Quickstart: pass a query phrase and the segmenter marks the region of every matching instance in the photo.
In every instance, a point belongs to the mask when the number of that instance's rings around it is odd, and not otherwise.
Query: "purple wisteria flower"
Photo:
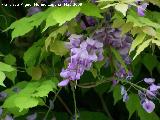
[[[32,15],[42,11],[40,7],[34,6],[32,7],[31,7],[27,10],[28,12],[27,11],[27,16],[32,16]]]
[[[145,9],[147,8],[148,4],[149,3],[142,3],[141,4],[142,0],[136,0],[137,5],[138,4],[137,8],[137,12],[139,16],[144,16],[145,14]]]
[[[155,105],[151,100],[145,99],[145,100],[142,104],[143,107],[145,111],[149,113],[153,112],[154,108],[155,110]]]
[[[129,97],[127,92],[124,86],[122,84],[121,86],[121,94],[123,97],[123,102],[124,102],[128,101]]]
[[[150,85],[147,90],[146,93],[147,96],[152,99],[153,98],[155,98],[157,94],[159,89],[160,89],[160,86],[155,84],[154,81],[155,83],[155,79],[153,78],[144,78],[144,80],[146,83]]]
[[[70,81],[79,80],[81,76],[84,72],[85,70],[89,70],[91,67],[93,62],[99,61],[103,60],[103,43],[100,42],[96,40],[90,39],[92,38],[88,38],[85,40],[84,41],[83,36],[79,35],[76,35],[74,34],[69,37],[70,42],[67,45],[67,46],[70,50],[71,57],[69,59],[69,63],[67,68],[62,70],[60,74],[61,77],[65,79],[59,83],[58,86],[66,86]]]
[[[155,99],[158,93],[158,91],[160,88],[160,86],[155,84],[154,81],[155,83],[155,79],[153,78],[144,78],[144,80],[148,85],[149,83],[149,86],[147,90],[139,91],[138,93],[141,100],[141,103],[145,111],[148,111],[146,112],[150,113],[155,109],[155,105],[152,101],[152,99]]]
[[[151,78],[144,78],[144,80],[146,83],[151,84],[155,82],[155,79]]]

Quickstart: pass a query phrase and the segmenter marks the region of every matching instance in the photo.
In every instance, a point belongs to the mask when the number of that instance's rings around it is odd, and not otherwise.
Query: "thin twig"
[[[109,111],[107,105],[106,105],[104,100],[102,94],[98,94],[102,104],[103,108],[105,112],[108,116],[110,119],[110,120],[114,120]]]
[[[63,100],[58,94],[57,97],[62,104],[65,108],[68,113],[72,116],[73,116],[73,115],[70,109],[69,108]]]
[[[52,107],[50,106],[43,120],[46,120],[50,111],[51,111]],[[53,102],[54,103],[58,95],[62,88],[60,88],[57,92],[54,97]]]

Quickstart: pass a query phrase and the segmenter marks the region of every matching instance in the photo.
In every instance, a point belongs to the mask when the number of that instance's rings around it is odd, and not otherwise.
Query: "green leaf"
[[[54,41],[56,38],[58,34],[62,34],[62,35],[66,32],[68,27],[65,25],[62,26],[56,30],[52,32],[49,36],[49,38],[48,36],[46,40],[45,41],[45,45],[46,51],[50,45],[52,40]]]
[[[15,108],[15,107],[19,108],[19,111],[26,110],[26,109],[34,107],[38,105],[44,105],[44,104],[40,97],[44,97],[47,96],[50,91],[56,92],[55,91],[57,90],[57,86],[58,80],[55,78],[51,78],[48,80],[44,80],[33,82],[21,82],[17,84],[13,87],[7,90],[6,91],[6,92],[8,95],[7,99],[4,102],[3,107],[9,109]],[[17,93],[12,91],[14,87],[17,87],[21,90]]]
[[[46,23],[45,28],[41,31],[44,32],[48,27],[53,26],[57,24],[57,21],[55,20],[53,15],[51,16],[50,16],[46,19]]]
[[[159,116],[154,112],[150,113],[151,114],[147,113],[141,106],[141,109],[136,110],[138,111],[138,114],[140,118],[140,120],[159,120]]]
[[[42,75],[42,71],[40,67],[33,67],[32,70],[31,77],[32,75],[32,80],[37,80],[41,79]]]
[[[133,94],[129,95],[129,100],[130,101],[126,102],[126,108],[128,109],[129,113],[129,119],[131,117],[133,113],[137,111],[138,113],[139,118],[140,116],[140,120],[159,120],[159,118],[154,112],[150,113],[150,114],[145,111],[144,110],[141,105],[140,102],[140,101],[137,95],[136,94]]]
[[[140,105],[140,102],[137,95],[133,94],[131,94],[130,96],[129,94],[129,99],[126,103],[126,107],[129,112],[129,120],[130,118],[134,112],[140,108],[141,110],[139,103]]]
[[[136,49],[136,54],[133,58],[133,60],[147,47],[149,46],[151,41],[153,40],[151,39],[148,40],[144,42],[140,45],[139,44],[137,51]]]
[[[137,35],[135,39],[136,40],[133,40],[130,50],[130,52],[129,53],[133,51],[133,49],[134,51],[136,47],[143,42],[143,41],[146,36],[146,34],[142,33],[141,33]]]
[[[117,3],[112,3],[114,4],[109,4],[101,8],[101,9],[105,9],[110,7],[113,6],[117,5]]]
[[[80,8],[78,6],[74,7],[73,6],[71,7],[63,6],[65,7],[60,7],[56,9],[52,12],[51,13],[50,15],[49,13],[49,18],[53,18],[51,19],[55,18],[53,19],[58,23],[60,24],[58,25],[61,25],[65,23],[66,21],[70,21],[72,19],[77,16],[80,11]]]
[[[0,84],[1,86],[6,87],[3,82],[4,81],[6,77],[4,73],[5,72],[0,71]]]
[[[23,58],[25,63],[27,66],[31,66],[35,65],[37,59],[40,54],[41,50],[41,47],[37,46],[34,46],[34,45],[28,49],[24,54]]]
[[[115,4],[115,8],[118,12],[119,10],[125,17],[126,15],[126,13],[128,9],[128,5],[126,4],[121,3],[116,5]]]
[[[133,23],[129,22],[124,24],[123,24],[121,28],[122,32],[120,33],[123,35],[131,30],[133,26]]]
[[[19,36],[23,36],[24,35],[33,29],[35,27],[32,26],[28,23],[21,23],[18,28],[17,26],[12,32],[12,40],[17,37]],[[23,22],[23,21],[22,20],[22,22]],[[22,28],[23,28],[23,29],[22,30]]]
[[[17,104],[14,105],[20,109],[19,112],[23,112],[21,111],[28,108],[31,108],[37,106],[39,102],[38,99],[24,95],[23,96],[19,96],[13,101]]]
[[[110,119],[106,117],[103,113],[97,112],[84,111],[80,111],[80,116],[79,120],[95,120],[96,117],[97,119],[98,120],[108,120]]]
[[[153,70],[157,65],[158,63],[158,61],[155,55],[149,54],[144,54],[146,55],[142,58],[142,62],[145,66],[150,72],[151,74]]]
[[[142,28],[142,31],[147,34],[151,36],[156,36],[156,31],[151,27],[146,26]]]
[[[140,27],[147,26],[152,27],[156,29],[160,28],[160,24],[159,24],[155,22],[154,22],[148,18],[144,17],[137,16],[139,15],[134,11],[130,9],[129,14],[127,16],[127,22],[131,22],[135,25],[132,26],[137,27],[135,26]]]
[[[67,54],[68,50],[65,46],[65,42],[57,40],[55,40],[50,46],[50,51],[56,53],[54,54],[62,56]]]
[[[160,40],[152,40],[152,44],[153,43],[160,47]]]
[[[8,110],[8,111],[14,115],[14,117],[18,117],[24,115],[28,112],[28,109],[24,109],[23,111],[19,112],[19,108],[15,107],[13,108],[6,109]]]
[[[46,19],[50,12],[50,10],[51,12],[53,8],[50,8],[46,10],[47,11],[36,13],[38,14],[35,14],[30,17],[25,17],[12,23],[5,31],[10,29],[14,29],[12,33],[12,40],[17,37],[19,36],[23,36],[24,35],[30,31],[35,27],[37,27]]]
[[[7,78],[10,78],[8,79],[12,80],[13,83],[15,83],[15,79],[17,75],[17,71],[15,70],[11,72],[4,72]]]
[[[113,94],[114,102],[114,106],[120,99],[121,101],[122,97],[120,89],[120,85],[116,85],[113,90]]]
[[[0,62],[0,71],[9,72],[11,72],[15,70],[12,66],[9,65],[2,62]]]
[[[119,28],[126,23],[125,22],[123,19],[115,19],[113,22],[112,27],[115,28]]]
[[[130,94],[129,96],[129,100],[130,101],[126,102],[126,108],[128,109],[129,113],[129,119],[131,117],[133,113],[137,111],[140,118],[140,120],[159,120],[159,118],[154,112],[150,113],[150,114],[145,111],[144,110],[141,105],[140,102],[140,101],[137,95],[135,94]]]
[[[13,55],[9,54],[5,56],[4,59],[5,63],[6,63],[10,65],[15,65],[16,61],[16,59]]]
[[[99,18],[103,18],[103,17],[100,13],[100,11],[96,5],[90,3],[86,3],[82,5],[81,8],[80,12],[86,15],[87,16],[94,16]],[[94,9],[94,13],[93,11]]]
[[[54,90],[54,91],[58,88],[56,87],[57,81],[47,80],[41,83],[41,84],[32,95],[34,97],[42,97],[47,96],[49,92]]]

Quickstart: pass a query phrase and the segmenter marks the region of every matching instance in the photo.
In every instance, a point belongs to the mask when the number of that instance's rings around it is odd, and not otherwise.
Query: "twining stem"
[[[138,85],[128,81],[124,80],[123,82],[122,80],[122,83],[126,83],[130,84],[130,85],[135,87],[143,91],[147,91],[147,89],[143,88],[144,87],[138,86]]]
[[[106,104],[105,103],[104,98],[103,100],[103,95],[102,94],[98,94],[99,97],[101,101],[103,108],[105,112],[108,116],[110,119],[110,120],[114,120],[110,113]]]
[[[72,116],[73,116],[72,112],[71,111],[63,100],[58,94],[57,97],[62,104],[65,108],[68,113]]]
[[[72,86],[71,88],[72,90],[74,103],[74,110],[75,116],[75,120],[79,120],[77,118],[77,107],[76,103],[75,90],[74,88],[76,87]]]
[[[58,95],[62,88],[60,88],[56,93],[52,102],[54,103]],[[50,111],[51,111],[52,107],[50,106],[43,120],[46,120]]]
[[[91,84],[92,83],[79,84],[77,84],[78,87],[83,88],[92,88],[105,83],[110,82],[114,79],[112,77],[106,80],[98,80],[98,82],[95,82]]]

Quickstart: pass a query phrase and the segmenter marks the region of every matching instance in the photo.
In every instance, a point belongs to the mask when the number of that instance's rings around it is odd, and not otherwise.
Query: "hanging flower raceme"
[[[85,70],[89,70],[91,67],[93,62],[99,61],[103,60],[103,44],[100,42],[96,40],[90,39],[92,38],[88,38],[85,40],[84,41],[83,36],[79,35],[74,35],[74,34],[69,37],[70,42],[67,45],[67,46],[70,50],[71,57],[69,59],[69,63],[67,68],[62,70],[60,74],[60,76],[64,78],[65,79],[58,84],[60,86],[66,86],[70,81],[79,80],[81,76],[84,72]]]
[[[148,85],[149,83],[149,86],[147,90],[143,91],[139,91],[139,94],[141,101],[142,106],[146,112],[147,111],[149,113],[151,113],[155,108],[155,104],[151,101],[154,99],[155,99],[158,93],[158,91],[160,88],[160,86],[155,84],[154,81],[155,83],[155,79],[151,78],[144,78],[144,83],[145,81]]]

